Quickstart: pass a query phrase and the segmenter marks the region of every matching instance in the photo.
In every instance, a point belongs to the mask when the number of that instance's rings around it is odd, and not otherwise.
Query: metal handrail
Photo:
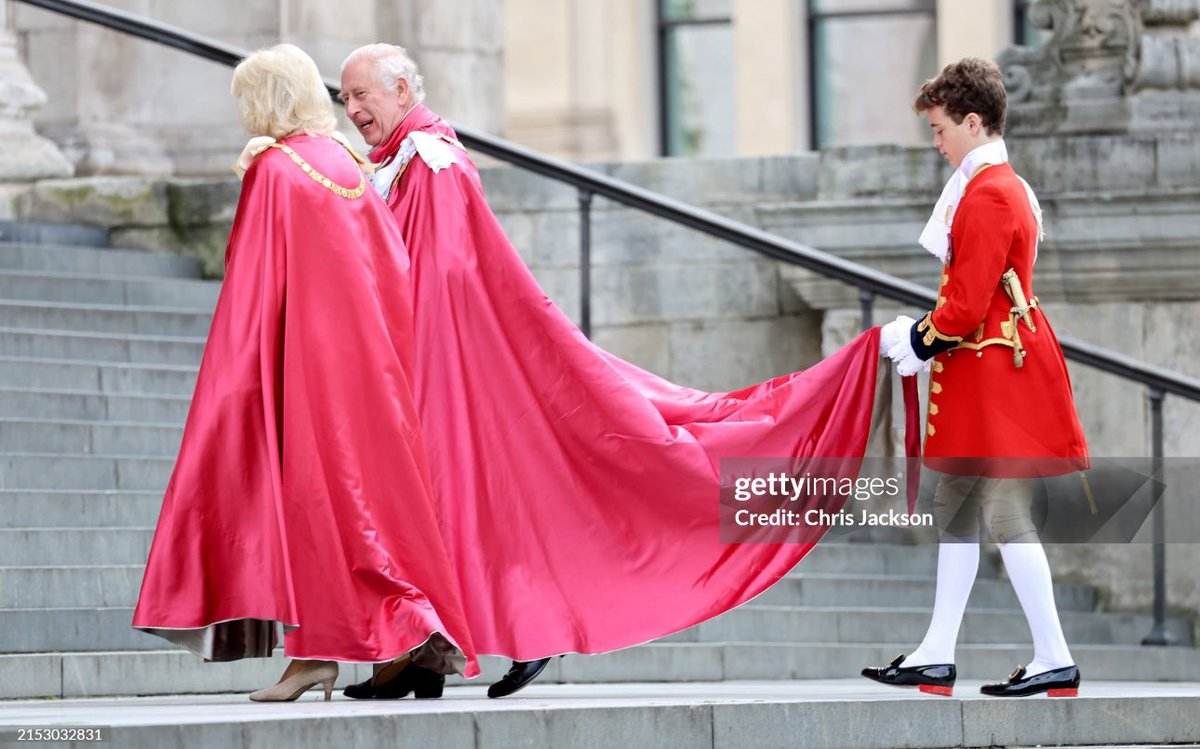
[[[724,217],[569,162],[543,155],[468,127],[454,125],[461,141],[475,150],[519,168],[575,187],[582,192],[599,196],[732,243],[777,260],[796,265],[903,304],[927,308],[937,297],[930,289]],[[147,18],[87,0],[13,0],[159,43],[231,67],[249,55],[250,51]],[[1200,381],[1066,336],[1059,341],[1066,357],[1163,392],[1200,402]],[[338,82],[325,79],[325,85],[333,97],[341,90]]]
[[[517,167],[578,188],[579,193],[581,260],[581,328],[590,336],[590,215],[592,198],[596,195],[741,246],[767,257],[798,266],[858,287],[863,326],[870,327],[876,295],[925,309],[935,302],[936,295],[929,289],[821,251],[584,168],[540,154],[467,127],[455,126],[460,140],[477,151]],[[231,67],[249,55],[248,51],[159,22],[85,0],[13,0],[162,44]],[[1151,451],[1156,473],[1161,469],[1163,453],[1163,401],[1167,393],[1200,402],[1200,381],[1069,337],[1059,341],[1066,357],[1130,381],[1139,382],[1148,388],[1152,425]],[[1154,530],[1154,625],[1142,642],[1148,645],[1170,645],[1174,641],[1166,626],[1164,501],[1155,507]],[[335,99],[341,87],[336,81],[323,81]]]

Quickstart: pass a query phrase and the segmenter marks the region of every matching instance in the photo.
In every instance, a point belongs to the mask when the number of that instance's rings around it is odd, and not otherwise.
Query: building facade
[[[924,129],[908,108],[914,90],[945,62],[966,55],[990,57],[1025,37],[1022,16],[1027,0],[606,0],[299,0],[186,0],[109,0],[106,4],[249,49],[287,40],[309,51],[328,77],[336,78],[341,58],[359,44],[388,40],[410,48],[426,76],[430,104],[451,119],[570,160],[635,160],[665,156],[740,156],[797,153],[828,145],[924,142]],[[224,171],[244,140],[228,90],[229,70],[170,49],[6,0],[6,19],[24,65],[48,99],[34,119],[38,131],[56,142],[81,174],[216,174]]]

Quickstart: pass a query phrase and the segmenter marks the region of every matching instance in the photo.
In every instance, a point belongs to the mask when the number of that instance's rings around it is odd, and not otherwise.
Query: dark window
[[[676,156],[729,155],[735,151],[734,86],[734,44],[731,20],[731,0],[658,0],[659,98],[660,147],[662,155]]]
[[[1014,19],[1013,24],[1013,41],[1015,45],[1035,47],[1041,46],[1050,35],[1049,31],[1037,28],[1029,24],[1029,8],[1037,0],[1013,0]]]
[[[922,83],[937,73],[936,0],[808,0],[810,147],[889,142],[915,142],[923,136],[919,121],[913,117],[911,131],[897,128],[897,114],[909,113],[912,99]]]

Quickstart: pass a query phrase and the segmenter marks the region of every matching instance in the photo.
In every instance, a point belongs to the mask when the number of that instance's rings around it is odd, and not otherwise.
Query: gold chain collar
[[[322,174],[314,168],[289,146],[285,144],[276,142],[269,146],[281,150],[307,174],[316,182],[343,198],[354,200],[361,197],[365,193],[366,183],[364,175],[360,172],[360,182],[357,188],[349,189],[343,187]]]

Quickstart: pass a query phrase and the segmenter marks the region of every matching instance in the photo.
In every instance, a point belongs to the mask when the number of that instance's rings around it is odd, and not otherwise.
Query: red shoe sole
[[[952,696],[953,691],[953,687],[947,687],[928,685],[918,685],[918,689],[920,692],[945,696]]]
[[[1078,688],[1067,688],[1065,689],[1051,689],[1047,691],[1047,697],[1078,697]]]

